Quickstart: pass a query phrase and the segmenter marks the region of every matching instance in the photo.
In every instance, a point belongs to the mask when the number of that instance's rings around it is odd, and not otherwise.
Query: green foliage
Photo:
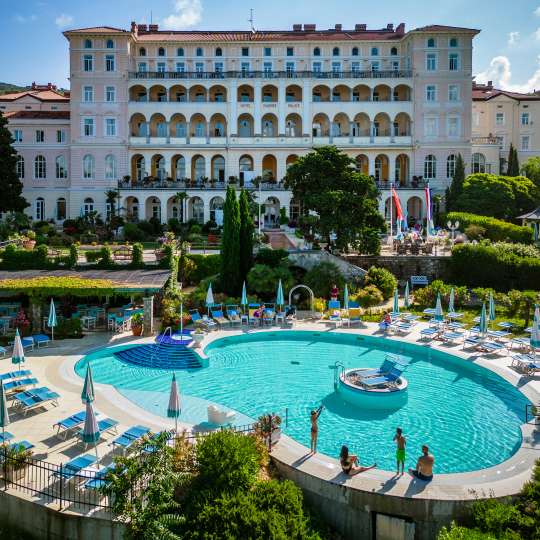
[[[437,536],[437,540],[500,540],[500,537],[496,537],[490,534],[481,532],[477,530],[459,526],[452,522],[450,529],[443,527]]]
[[[470,300],[470,294],[466,286],[458,286],[446,283],[441,280],[436,280],[424,287],[413,290],[414,303],[421,307],[434,307],[438,294],[441,294],[441,300],[443,304],[443,308],[448,304],[450,297],[451,289],[454,288],[454,303],[455,307],[460,307],[466,305]]]
[[[87,262],[92,263],[99,261],[101,257],[101,252],[98,250],[93,250],[91,251],[85,251],[85,257]]]
[[[525,177],[498,176],[493,174],[479,173],[468,176],[465,180],[462,193],[456,201],[455,209],[461,211],[475,213],[502,219],[511,219],[533,208],[538,198],[538,191],[534,183]]]
[[[249,195],[243,188],[240,193],[239,202],[240,223],[239,238],[240,246],[239,259],[240,281],[243,282],[246,278],[249,271],[253,265],[253,246],[254,226],[250,209]]]
[[[330,262],[322,262],[315,266],[305,274],[303,282],[312,289],[315,296],[325,298],[329,297],[331,288],[336,285],[341,293],[345,285],[345,279],[337,266]]]
[[[112,253],[112,249],[107,244],[101,248],[100,252],[100,259],[97,266],[101,268],[110,268],[115,266],[113,259]]]
[[[70,245],[69,250],[69,254],[67,258],[66,263],[69,268],[73,268],[77,265],[78,261],[78,246],[74,243]]]
[[[32,250],[17,249],[15,245],[9,244],[2,253],[2,260],[0,267],[7,270],[43,269],[50,268],[56,265],[47,259],[47,246],[41,244]]]
[[[89,279],[72,276],[64,277],[38,277],[26,279],[10,279],[0,280],[0,295],[3,293],[14,293],[25,294],[31,297],[41,298],[50,297],[57,297],[69,295],[78,297],[91,296],[108,296],[114,294],[114,283],[108,280],[102,279]]]
[[[384,300],[382,292],[374,285],[367,285],[367,286],[359,290],[355,296],[354,295],[354,300],[359,303],[361,307],[366,308],[370,308],[381,304]]]
[[[531,243],[533,239],[533,233],[531,228],[520,226],[490,217],[474,214],[462,212],[451,212],[447,215],[447,219],[454,222],[459,221],[461,230],[465,230],[469,226],[474,225],[479,226],[485,229],[485,237],[493,241],[507,241],[525,243]]]
[[[83,336],[82,330],[82,326],[81,322],[79,318],[72,318],[70,319],[62,318],[58,320],[58,323],[55,327],[54,334],[55,339],[78,338]]]
[[[284,291],[288,291],[294,284],[294,279],[288,267],[284,265],[273,268],[269,266],[260,264],[255,264],[248,273],[247,282],[250,291],[264,298],[275,300],[275,296],[279,279],[281,279]]]
[[[134,223],[128,223],[130,222],[124,224],[124,238],[128,241],[133,242],[137,242],[144,241],[146,237],[145,233]]]
[[[224,209],[223,236],[221,250],[221,269],[220,274],[222,290],[226,293],[232,295],[238,294],[242,284],[242,277],[240,273],[240,215],[239,206],[234,188],[228,185]]]
[[[132,258],[130,266],[133,268],[141,268],[145,266],[144,259],[144,254],[143,245],[140,243],[135,243],[132,247]],[[170,265],[170,258],[168,261]]]
[[[2,195],[0,199],[0,212],[21,212],[30,205],[22,195],[23,185],[16,172],[17,153],[12,145],[13,139],[10,131],[7,127],[8,121],[0,110],[0,188]],[[25,165],[29,167],[30,163]]]
[[[519,163],[517,150],[512,143],[510,144],[509,155],[507,165],[507,177],[517,177],[519,174]]]
[[[450,187],[447,189],[445,198],[446,200],[446,211],[449,212],[453,210],[457,201],[463,192],[463,186],[465,178],[465,168],[462,155],[458,154],[456,161],[455,170]]]
[[[266,265],[274,268],[282,264],[288,256],[288,251],[281,249],[277,249],[275,250],[267,248],[260,248],[255,257],[255,264],[261,264]]]
[[[312,229],[330,244],[345,252],[351,247],[365,253],[379,253],[380,249],[379,233],[384,227],[384,219],[380,214],[378,208],[378,192],[373,179],[356,171],[354,160],[333,146],[319,147],[299,159],[288,168],[285,180],[286,187],[292,190],[295,199],[301,201],[306,212],[311,211],[316,213]],[[335,234],[335,241],[330,238]]]
[[[478,286],[487,286],[499,291],[505,291],[512,288],[519,289],[537,289],[540,278],[540,259],[536,257],[522,257],[515,253],[510,252],[505,248],[501,249],[496,245],[482,244],[477,245],[469,244],[458,245],[453,248],[450,267],[453,279],[456,283],[466,284],[473,287]]]
[[[479,225],[471,224],[465,228],[464,232],[468,239],[472,241],[473,240],[480,240],[484,238],[486,233],[486,229]]]
[[[364,279],[364,285],[374,285],[380,290],[385,300],[389,299],[393,294],[397,286],[397,280],[391,272],[383,268],[372,266],[369,269]]]
[[[523,175],[529,179],[534,182],[538,189],[540,186],[540,157],[536,156],[528,159],[522,167],[522,171]]]
[[[191,283],[198,283],[204,279],[218,275],[221,267],[221,255],[212,255],[190,254],[185,258],[193,262],[195,266],[189,275],[187,280]]]

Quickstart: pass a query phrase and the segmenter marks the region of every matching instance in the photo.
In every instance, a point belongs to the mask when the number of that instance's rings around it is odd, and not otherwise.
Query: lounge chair
[[[464,336],[464,334],[460,332],[451,331],[447,331],[442,333],[440,337],[441,341],[442,341],[448,344],[456,344],[462,340]]]
[[[75,429],[84,423],[86,415],[86,411],[81,411],[77,413],[58,422],[53,425],[53,429],[57,427],[57,435],[60,435],[60,431],[64,433],[64,438],[68,437],[67,436],[67,432]]]
[[[2,356],[6,356],[7,352],[7,348],[0,346],[0,353]]]
[[[439,334],[440,332],[438,328],[433,327],[430,327],[423,329],[420,331],[421,339],[432,340],[436,338]]]
[[[379,368],[369,369],[359,371],[357,374],[361,379],[372,377],[379,377],[383,376],[387,374],[398,365],[398,369],[405,370],[407,366],[408,361],[403,357],[403,364],[397,364],[398,359],[393,357],[395,355],[387,355],[385,359]]]
[[[499,343],[490,341],[483,341],[477,345],[476,349],[480,352],[487,354],[498,354],[506,350],[505,346]]]
[[[488,336],[496,341],[501,341],[508,337],[511,333],[506,331],[498,330],[488,330],[487,332]]]
[[[226,314],[231,324],[232,325],[241,324],[241,319],[238,312],[238,307],[236,306],[226,306]]]
[[[361,310],[362,309],[354,307],[356,308],[349,308],[348,319],[348,324],[349,326],[357,324],[363,324],[363,322],[361,316]]]
[[[41,345],[48,345],[51,341],[51,340],[47,335],[43,334],[36,334],[38,335],[33,335],[32,338],[39,349]]]
[[[458,312],[451,312],[447,313],[447,318],[450,319],[460,319],[464,317],[464,313]]]
[[[189,313],[193,323],[196,325],[199,324],[209,330],[213,328],[217,328],[217,323],[211,319],[205,316],[204,319],[197,310],[190,310]]]
[[[477,348],[483,341],[479,338],[476,336],[472,336],[470,335],[464,339],[463,342],[463,349],[468,348]]]
[[[31,337],[24,337],[21,339],[21,343],[24,350],[25,349],[30,348],[32,351],[34,348],[35,343],[33,338]]]
[[[416,324],[416,323],[421,317],[417,315],[409,313],[405,313],[402,315],[402,319],[407,322],[409,322],[412,324]]]
[[[534,376],[537,372],[540,373],[540,360],[533,356],[521,354],[513,356],[511,365],[518,368],[522,372],[529,376]]]
[[[146,435],[150,433],[150,429],[144,426],[135,426],[129,429],[110,443],[114,451],[117,447],[125,451],[135,443],[140,440]]]
[[[16,391],[20,391],[29,386],[34,386],[39,382],[36,378],[29,377],[27,378],[12,380],[8,382],[3,384],[4,390],[9,393]]]
[[[50,403],[58,407],[58,400],[60,396],[55,392],[51,391],[47,388],[38,388],[40,389],[28,390],[15,394],[14,399],[17,403],[15,405],[22,409],[22,410],[25,415],[31,410],[38,407],[42,407],[47,404]]]
[[[117,434],[117,427],[119,422],[110,418],[106,418],[97,421],[98,430],[101,434],[105,434],[110,432]],[[80,429],[77,434],[80,443],[86,448],[88,444],[82,440],[83,430],[84,429]]]
[[[221,309],[213,310],[211,311],[212,315],[212,317],[220,327],[222,327],[226,325],[230,326],[231,325],[231,321],[229,319],[225,318],[222,309],[220,308]]]
[[[435,308],[427,308],[423,310],[424,315],[430,317],[430,318],[434,316],[436,312]]]
[[[256,327],[260,325],[261,317],[257,317],[255,316],[255,312],[259,311],[260,305],[258,304],[249,304],[248,309],[248,324]]]
[[[392,323],[390,326],[390,330],[394,331],[397,334],[404,335],[408,335],[413,329],[413,327],[411,323],[403,322],[395,322],[397,323]]]
[[[333,311],[328,318],[328,322],[335,325],[336,327],[342,324],[343,320],[341,316],[341,306],[339,301],[335,300],[328,301],[328,309]]]
[[[383,376],[363,379],[361,381],[364,386],[371,387],[377,386],[384,385],[388,386],[393,384],[400,378],[402,374],[402,370],[394,366],[387,374]]]
[[[101,488],[107,484],[106,477],[109,471],[115,470],[115,465],[116,464],[112,463],[104,467],[103,467],[96,472],[93,478],[87,481],[83,485],[84,489],[97,490]]]
[[[35,445],[26,440],[21,440],[23,441],[14,442],[9,444],[9,447],[13,449],[21,449],[27,451],[32,449],[35,448]]]
[[[513,349],[515,344],[518,349],[523,350],[529,350],[531,349],[530,340],[529,338],[515,338],[511,340],[510,345],[511,349]]]
[[[6,432],[2,433],[4,434],[0,433],[0,444],[6,443],[14,438],[14,435],[9,432]]]
[[[18,371],[14,371],[10,372],[0,375],[0,380],[4,382],[8,380],[31,376],[32,374],[31,370],[22,370]]]
[[[460,330],[464,328],[464,324],[463,323],[455,322],[450,322],[447,324],[447,328],[453,331],[456,331]]]
[[[57,478],[61,478],[65,480],[68,480],[78,475],[82,470],[87,468],[96,463],[97,459],[96,455],[86,454],[87,455],[80,456],[70,461],[64,465],[58,470],[54,474]]]

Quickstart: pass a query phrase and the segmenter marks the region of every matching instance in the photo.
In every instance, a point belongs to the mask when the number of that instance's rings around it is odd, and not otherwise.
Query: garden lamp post
[[[258,196],[258,235],[260,239],[262,227],[261,226],[261,218],[262,198],[262,180],[263,179],[259,180],[258,189],[259,193]]]
[[[451,236],[452,242],[454,241],[455,237],[455,231],[459,229],[459,225],[460,225],[459,221],[455,221],[453,224],[450,220],[447,222],[447,226],[448,228],[451,232]]]

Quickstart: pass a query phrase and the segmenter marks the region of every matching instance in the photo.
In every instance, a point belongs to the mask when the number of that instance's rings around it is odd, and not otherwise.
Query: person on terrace
[[[343,445],[341,449],[340,456],[340,462],[343,472],[350,476],[378,467],[376,463],[370,466],[366,467],[359,465],[358,455],[349,454],[349,450],[347,446]]]
[[[409,473],[413,476],[421,480],[427,481],[431,481],[433,477],[434,456],[429,453],[429,449],[427,445],[422,445],[422,454],[419,458],[417,462],[416,469],[409,469]]]

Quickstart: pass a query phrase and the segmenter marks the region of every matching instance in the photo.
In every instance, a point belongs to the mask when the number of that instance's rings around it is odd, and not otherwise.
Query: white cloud
[[[37,15],[33,14],[26,16],[19,14],[18,14],[14,16],[14,20],[20,24],[24,24],[37,20]]]
[[[512,82],[511,62],[506,56],[497,56],[492,59],[489,66],[485,71],[481,72],[476,75],[476,81],[480,83],[485,83],[492,80],[495,87],[506,90],[516,92],[532,92],[533,90],[540,89],[540,55],[537,59],[538,65],[536,70],[525,84],[516,84]]]
[[[508,33],[508,45],[511,46],[515,44],[519,41],[520,37],[520,32],[518,31],[513,31]]]
[[[72,24],[73,20],[73,16],[66,14],[62,13],[62,14],[55,18],[55,24],[60,28],[64,28]]]
[[[536,16],[540,17],[540,5],[534,12],[534,13]]]
[[[190,27],[195,25],[201,21],[203,9],[201,0],[174,0],[174,13],[165,18],[162,23],[162,27],[169,29],[181,29]]]

